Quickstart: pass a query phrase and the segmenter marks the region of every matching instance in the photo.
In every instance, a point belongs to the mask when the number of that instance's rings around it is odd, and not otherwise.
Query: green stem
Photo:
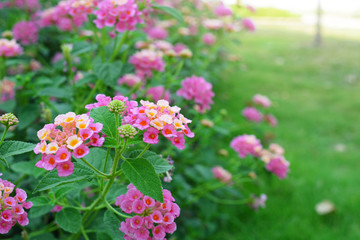
[[[144,155],[146,151],[150,148],[152,144],[147,144],[147,145],[144,149],[136,158],[139,158]]]
[[[6,75],[6,67],[5,62],[5,58],[4,56],[0,58],[0,82]]]
[[[4,140],[9,128],[9,126],[6,126],[1,139],[0,142],[0,146]]]
[[[58,229],[58,227],[59,226],[55,225],[55,223],[53,223],[49,225],[45,227],[45,228],[38,231],[33,232],[29,233],[29,237],[32,238],[30,237],[35,237],[45,233],[54,231]]]
[[[111,176],[109,175],[104,173],[95,168],[95,167],[83,158],[81,158],[82,161],[96,172],[103,177],[107,178]]]
[[[85,239],[86,240],[90,240],[85,231],[83,226],[81,226],[81,231]]]
[[[131,218],[131,216],[126,214],[124,214],[115,210],[106,200],[104,200],[106,207],[111,211],[117,215],[123,218]]]
[[[111,55],[110,62],[111,62],[115,59],[117,54],[121,48],[127,37],[129,32],[127,31],[125,31],[122,36],[122,37],[120,41],[117,45],[114,51],[113,52],[112,57]]]

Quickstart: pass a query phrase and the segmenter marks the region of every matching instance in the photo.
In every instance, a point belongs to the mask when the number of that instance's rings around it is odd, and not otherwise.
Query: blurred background
[[[219,109],[226,104],[233,120],[242,118],[238,105],[240,101],[244,102],[256,93],[267,95],[275,104],[274,113],[279,119],[279,126],[275,131],[280,144],[285,147],[287,159],[291,162],[291,172],[287,180],[269,182],[267,207],[251,215],[245,210],[239,210],[238,219],[234,219],[231,233],[238,232],[238,236],[230,234],[223,239],[360,239],[360,210],[359,206],[360,194],[358,185],[360,181],[360,153],[359,149],[360,137],[360,14],[360,0],[325,0],[321,1],[311,0],[296,1],[280,0],[255,0],[243,1],[229,0],[225,2],[231,5],[238,16],[249,16],[256,25],[256,32],[243,34],[240,43],[232,43],[232,48],[243,60],[224,76],[224,84],[218,90],[218,100],[216,104]],[[239,2],[248,4],[256,9],[254,13],[236,6]],[[219,235],[213,239],[221,239]]]

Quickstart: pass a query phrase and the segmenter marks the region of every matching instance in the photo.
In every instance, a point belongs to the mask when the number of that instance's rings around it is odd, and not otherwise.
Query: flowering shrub
[[[1,125],[0,160],[5,180],[0,180],[1,200],[0,233],[14,239],[21,233],[24,239],[40,238],[75,239],[163,239],[174,237],[180,239],[207,239],[222,227],[213,224],[220,221],[229,224],[234,215],[226,205],[243,205],[257,210],[264,207],[268,196],[260,193],[261,185],[257,179],[271,173],[282,179],[288,176],[290,163],[285,159],[283,147],[274,143],[267,125],[277,126],[277,120],[271,111],[272,102],[265,96],[256,94],[246,106],[239,102],[239,114],[243,113],[244,121],[231,122],[225,106],[217,109],[215,92],[231,62],[242,59],[228,52],[224,40],[237,36],[237,32],[256,29],[251,20],[235,16],[231,8],[220,1],[211,2],[175,0],[63,0],[51,5],[52,1],[19,0],[0,3],[0,19],[2,35],[0,42],[0,121]],[[11,197],[14,186],[10,181],[17,182],[16,196]],[[29,209],[33,203],[28,219],[25,209]]]

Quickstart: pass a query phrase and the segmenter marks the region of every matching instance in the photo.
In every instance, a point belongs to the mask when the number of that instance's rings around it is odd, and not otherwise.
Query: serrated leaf
[[[40,113],[40,105],[38,104],[30,104],[23,107],[20,110],[19,116],[18,114],[19,123],[17,127],[21,130],[25,129],[26,128],[30,125],[39,117]]]
[[[34,207],[33,206],[30,210],[29,218],[34,218],[39,217],[48,213],[52,210],[54,206],[52,205],[45,205],[47,206]]]
[[[80,55],[85,53],[95,51],[97,48],[97,44],[88,43],[88,42],[83,41],[81,42],[75,42],[72,49],[71,54],[74,56]]]
[[[94,65],[94,72],[98,77],[100,79],[107,85],[110,87],[115,88],[113,87],[117,85],[117,82],[120,76],[121,76],[122,70],[123,65],[121,61],[115,61],[112,63],[98,63]]]
[[[47,174],[42,178],[37,186],[34,191],[35,192],[47,190],[55,187],[58,186],[67,184],[81,181],[88,180],[93,177],[94,173],[92,170],[78,163],[74,163],[74,172],[70,176],[64,177],[59,177],[57,171],[55,170],[52,171]]]
[[[16,104],[16,101],[14,100],[10,100],[0,103],[0,110],[4,111],[5,112],[13,112],[15,108]]]
[[[161,182],[158,175],[157,175],[153,166],[149,161],[144,158],[139,158],[135,159],[129,159],[123,162],[122,167],[125,175],[135,186],[139,190],[144,194],[152,198],[161,202],[164,202],[162,191]]]
[[[102,171],[104,166],[106,156],[107,152],[105,149],[99,148],[91,148],[88,154],[84,157],[86,161],[87,161],[91,164],[96,168]],[[109,155],[108,160],[108,164],[106,165],[110,166],[111,157]],[[82,164],[81,160],[80,163]]]
[[[33,203],[33,207],[38,207],[50,205],[49,204],[51,201],[47,197],[43,196],[38,196],[40,197],[34,197],[28,200],[31,201]]]
[[[112,211],[107,210],[104,215],[103,221],[104,225],[104,227],[109,231],[107,231],[111,236],[114,239],[122,239],[123,235],[121,231],[119,231],[119,229],[121,222],[118,217],[111,212]]]
[[[147,159],[153,166],[157,174],[165,173],[165,172],[170,170],[174,167],[167,162],[169,161],[167,161],[159,155],[154,152],[148,150],[142,157]],[[129,155],[130,158],[135,158],[143,151],[141,150],[136,150],[132,152]]]
[[[111,137],[106,137],[104,142],[103,147],[111,148],[115,148],[118,147],[118,142],[116,141],[117,140]]]
[[[6,166],[6,167],[10,167],[9,166],[7,162],[6,159],[0,156],[0,162]]]
[[[114,114],[109,111],[107,106],[104,106],[100,107],[91,109],[90,116],[90,117],[94,119],[94,122],[99,122],[103,124],[103,127],[102,132],[108,136],[115,138],[117,133],[115,117],[115,114]]]
[[[46,87],[48,88],[44,88],[37,93],[37,96],[47,96],[59,98],[63,99],[65,98],[67,99],[71,97],[71,91],[67,90],[69,89],[60,88],[50,87]]]
[[[177,19],[179,22],[184,23],[184,20],[182,15],[177,9],[167,6],[155,4],[154,5],[153,3],[152,8],[159,10],[160,10],[167,13]]]
[[[4,141],[0,146],[0,156],[3,158],[7,158],[7,157],[21,154],[32,151],[34,149],[35,145],[35,144],[25,142],[17,141]]]
[[[64,230],[71,233],[75,233],[79,231],[81,227],[82,218],[80,212],[77,210],[73,208],[65,208],[56,214],[56,215],[55,219],[58,225]]]
[[[33,162],[28,162],[22,161],[24,162],[19,162],[12,164],[11,165],[11,169],[15,172],[23,174],[25,174],[33,176],[37,178],[38,177],[45,172],[45,171],[46,170],[35,167],[35,163]]]

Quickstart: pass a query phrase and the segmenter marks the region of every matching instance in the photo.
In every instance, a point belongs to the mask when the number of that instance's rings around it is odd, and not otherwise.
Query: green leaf
[[[122,239],[123,235],[123,234],[119,229],[121,222],[118,217],[111,212],[112,211],[107,210],[104,215],[103,222],[104,228],[108,229],[107,233],[110,234],[113,239]]]
[[[85,76],[77,81],[75,85],[78,86],[79,86],[90,83],[95,83],[95,81],[96,81],[98,77],[94,74],[90,73],[92,74],[85,74]]]
[[[94,167],[102,171],[104,166],[107,150],[100,148],[91,148],[88,155],[84,156],[85,160],[92,164]],[[110,166],[111,165],[109,162],[111,161],[111,157],[109,155],[108,159],[108,164],[106,165]],[[80,160],[79,162],[82,164],[83,164]]]
[[[88,42],[83,41],[81,42],[76,42],[73,44],[73,48],[71,52],[71,55],[75,56],[83,54],[88,52],[92,52],[96,50],[97,48],[97,44],[88,43]]]
[[[32,151],[34,149],[35,145],[35,144],[25,142],[17,141],[4,141],[0,147],[0,156],[3,158],[7,158],[7,157],[21,154]]]
[[[117,84],[118,78],[121,76],[122,70],[123,65],[121,61],[116,61],[112,63],[98,63],[94,65],[94,72],[98,77],[100,79],[107,85],[113,88],[118,85]]]
[[[45,172],[45,171],[46,170],[35,167],[35,162],[31,161],[22,161],[24,162],[19,162],[12,164],[11,165],[11,169],[15,172],[19,173],[33,176],[37,178],[38,177]]]
[[[55,218],[58,225],[64,230],[71,233],[76,233],[80,230],[82,221],[82,219],[81,215],[79,211],[73,208],[64,208],[59,212],[57,213]]]
[[[4,111],[5,112],[13,112],[15,108],[16,104],[16,101],[14,100],[8,100],[8,101],[0,103],[0,110]]]
[[[29,218],[34,218],[39,217],[48,213],[52,210],[54,206],[52,205],[45,205],[47,206],[32,207],[30,210]]]
[[[19,123],[17,127],[21,130],[22,130],[28,127],[29,126],[39,117],[40,113],[40,105],[38,104],[30,104],[23,107],[20,109],[18,119],[19,119]]]
[[[157,174],[165,173],[165,172],[170,170],[174,167],[171,165],[164,159],[159,155],[154,152],[148,150],[142,157],[147,159],[153,166]],[[129,155],[130,158],[135,158],[143,151],[141,150],[136,150],[132,152]]]
[[[135,159],[129,159],[123,162],[122,167],[125,175],[135,186],[139,190],[144,194],[163,203],[164,199],[163,198],[161,182],[158,175],[157,175],[153,166],[149,161],[144,158],[139,158]]]
[[[64,177],[59,177],[57,171],[55,170],[52,171],[47,174],[42,178],[37,186],[34,191],[35,192],[47,190],[55,187],[58,186],[67,184],[86,180],[90,181],[92,178],[94,174],[94,172],[90,169],[78,163],[74,163],[74,172],[70,176]]]
[[[71,91],[70,91],[67,89],[63,88],[47,87],[48,88],[44,88],[37,93],[37,96],[47,96],[59,98],[64,99],[69,99],[71,96]]]
[[[167,13],[177,19],[179,22],[184,23],[184,20],[182,15],[179,11],[174,8],[167,6],[155,4],[154,5],[153,3],[152,8],[159,10],[160,10]]]
[[[38,197],[34,197],[28,200],[31,201],[33,203],[33,207],[40,207],[50,205],[48,204],[52,201],[51,200],[44,196],[40,196]]]
[[[116,127],[115,114],[109,111],[107,106],[104,106],[100,107],[91,109],[90,116],[90,117],[94,119],[94,122],[99,122],[103,124],[103,127],[102,132],[108,136],[113,137],[111,138],[116,138],[117,131]]]
[[[106,137],[104,142],[103,147],[112,148],[114,148],[118,147],[118,143],[115,138],[110,137]]]
[[[9,166],[7,162],[6,159],[0,156],[0,162],[6,166],[6,167],[10,167]]]

